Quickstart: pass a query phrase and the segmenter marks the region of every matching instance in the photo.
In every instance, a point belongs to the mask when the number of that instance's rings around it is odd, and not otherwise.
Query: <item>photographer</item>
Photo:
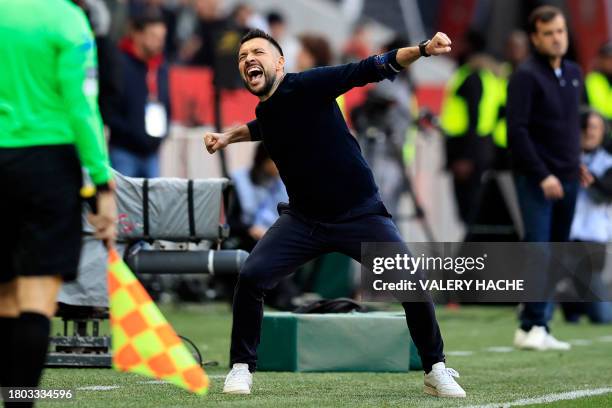
[[[588,109],[581,112],[581,136],[582,158],[581,177],[586,188],[581,188],[578,194],[575,213],[571,229],[570,240],[587,242],[597,248],[594,254],[593,264],[586,265],[588,270],[578,272],[582,277],[591,275],[591,279],[583,283],[590,285],[590,289],[597,291],[600,298],[609,298],[606,292],[605,285],[601,279],[601,273],[605,263],[606,244],[612,240],[612,216],[611,212],[612,194],[612,154],[608,153],[603,146],[606,130],[606,123],[604,117],[595,110]],[[612,302],[582,302],[580,303],[562,303],[562,308],[565,318],[569,322],[577,322],[582,314],[586,314],[593,323],[612,323]],[[579,282],[575,282],[577,289],[581,286]]]

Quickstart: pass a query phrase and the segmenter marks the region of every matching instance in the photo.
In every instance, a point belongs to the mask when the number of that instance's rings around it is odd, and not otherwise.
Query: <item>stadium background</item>
[[[367,27],[371,53],[398,33],[413,45],[439,30],[448,33],[459,51],[465,32],[476,30],[486,38],[486,51],[496,58],[503,59],[505,38],[514,28],[525,28],[526,17],[532,8],[545,3],[560,6],[569,18],[571,42],[570,57],[578,61],[586,73],[590,70],[599,46],[612,37],[612,0],[521,1],[465,0],[249,0],[243,1],[221,0],[220,13],[226,16],[241,3],[252,7],[253,21],[274,9],[286,17],[290,34],[319,33],[328,39],[334,51],[334,62],[342,62],[342,51],[356,24],[364,22]],[[509,308],[462,307],[440,310],[440,319],[451,362],[465,374],[466,390],[477,395],[464,403],[473,405],[514,401],[520,396],[529,399],[524,405],[542,403],[541,396],[581,390],[603,390],[612,386],[610,350],[610,329],[606,327],[556,325],[559,336],[574,341],[575,351],[566,356],[555,353],[533,356],[507,350],[515,323],[514,311]],[[145,381],[137,376],[120,375],[108,370],[86,370],[55,369],[46,371],[43,383],[44,388],[80,388],[80,397],[75,406],[197,406],[206,404],[265,406],[450,406],[448,401],[433,401],[420,396],[420,374],[412,373],[406,377],[389,374],[257,374],[258,390],[252,401],[223,397],[215,387],[207,402],[188,396],[165,385]],[[161,175],[167,177],[205,178],[223,175],[218,155],[207,155],[202,144],[203,133],[214,128],[213,69],[171,60],[170,81],[173,110],[171,132],[161,149]],[[416,139],[416,157],[408,168],[436,238],[440,241],[460,241],[465,231],[457,216],[449,177],[444,170],[444,138],[438,131],[430,129]],[[213,303],[202,305],[171,303],[162,307],[178,332],[192,338],[208,360],[219,361],[220,367],[207,368],[215,383],[220,383],[225,372],[231,315],[226,305]],[[445,86],[458,65],[452,57],[418,61],[411,70],[419,107],[439,115]],[[221,91],[223,126],[241,124],[253,118],[257,99],[241,89]],[[111,16],[111,34],[116,41],[123,33],[131,7],[148,0],[107,0]],[[228,147],[226,156],[228,170],[233,171],[251,165],[253,147],[249,143]],[[427,238],[417,223],[403,220],[399,226],[407,241],[421,241]],[[182,14],[193,14],[194,0],[150,1]],[[611,406],[611,396],[587,393],[580,406]],[[346,96],[348,110],[364,101],[366,90],[358,89]],[[404,194],[400,207],[400,214],[413,213],[412,202]]]
[[[363,23],[367,25],[370,51],[373,53],[384,43],[399,34],[413,45],[440,30],[445,31],[454,41],[453,57],[461,52],[465,33],[475,29],[486,38],[486,51],[501,61],[504,56],[504,45],[507,37],[514,28],[525,29],[527,16],[532,9],[541,4],[553,4],[561,7],[569,17],[570,31],[570,57],[579,61],[584,71],[589,72],[599,47],[612,34],[612,6],[608,0],[529,1],[455,0],[379,0],[335,1],[315,0],[261,0],[243,1],[227,0],[220,2],[222,14],[229,14],[238,4],[248,4],[263,19],[268,11],[277,10],[286,17],[289,34],[315,33],[324,35],[332,45],[335,64],[340,62],[344,45],[349,40],[354,25]],[[214,177],[222,174],[218,156],[202,155],[199,135],[214,125],[212,68],[195,68],[176,65],[171,71],[171,83],[174,126],[169,138],[162,148],[161,168],[163,176],[194,177]],[[410,170],[415,176],[415,188],[429,219],[436,239],[440,241],[459,241],[464,232],[455,214],[450,178],[441,170],[444,166],[444,140],[438,135],[417,138],[417,149],[419,153]],[[439,115],[445,86],[457,66],[456,60],[447,57],[420,61],[410,69],[419,106]],[[225,91],[222,100],[222,116],[225,127],[252,120],[257,99],[245,90]],[[254,147],[249,144],[237,144],[227,149],[228,170],[232,171],[249,165]],[[400,227],[408,242],[427,239],[422,230],[403,223]],[[347,96],[348,110],[363,102],[366,94],[366,88],[352,90]],[[404,214],[412,213],[411,200],[403,200],[400,211]],[[199,127],[188,126],[190,109],[194,109]]]

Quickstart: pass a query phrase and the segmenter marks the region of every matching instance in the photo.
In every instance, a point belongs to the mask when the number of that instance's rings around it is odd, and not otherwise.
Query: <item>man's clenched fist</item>
[[[205,134],[204,141],[207,151],[212,154],[219,150],[224,148],[228,145],[229,141],[228,136],[222,133],[212,133],[210,132]]]
[[[451,47],[452,43],[450,39],[446,34],[441,32],[437,32],[433,38],[430,41],[425,48],[428,54],[434,56],[439,55],[446,54],[451,52]]]

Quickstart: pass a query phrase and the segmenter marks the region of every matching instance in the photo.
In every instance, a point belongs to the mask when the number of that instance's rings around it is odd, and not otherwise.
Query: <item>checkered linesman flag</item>
[[[146,291],[113,247],[109,251],[108,268],[108,284],[112,341],[113,367],[119,371],[137,373],[169,382],[197,394],[203,395],[208,392],[209,380],[205,372],[197,363],[160,311]]]

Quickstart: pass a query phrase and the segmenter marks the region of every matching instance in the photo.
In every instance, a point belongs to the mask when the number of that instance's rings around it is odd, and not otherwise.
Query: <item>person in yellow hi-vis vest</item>
[[[447,85],[441,113],[441,126],[446,138],[447,167],[453,176],[454,190],[460,218],[467,226],[472,223],[477,214],[482,190],[481,178],[483,173],[492,166],[493,158],[493,148],[491,137],[497,123],[499,108],[499,82],[492,69],[495,64],[491,57],[479,53],[484,47],[484,41],[476,33],[469,33],[467,37],[467,51],[461,60],[465,61],[453,75]]]
[[[525,32],[517,30],[511,32],[504,43],[505,62],[496,66],[494,71],[497,77],[498,95],[498,113],[496,123],[492,135],[492,140],[494,147],[494,162],[491,171],[483,179],[481,203],[486,203],[481,206],[466,239],[474,241],[512,241],[518,239],[521,231],[520,216],[518,210],[518,205],[513,194],[514,189],[511,168],[511,158],[508,146],[507,123],[506,115],[507,93],[509,78],[521,63],[529,57],[529,38]]]
[[[510,156],[507,147],[507,131],[506,112],[507,92],[508,82],[511,75],[520,64],[528,58],[530,50],[529,47],[529,39],[526,33],[520,30],[514,30],[508,37],[506,41],[505,52],[506,61],[503,63],[498,71],[499,101],[498,119],[493,132],[492,136],[495,147],[495,161],[494,166],[496,170],[509,170],[511,166],[510,161]]]
[[[585,83],[585,88],[589,106],[598,111],[609,123],[612,122],[612,41],[605,44],[600,48],[595,65],[595,69],[586,76]]]

